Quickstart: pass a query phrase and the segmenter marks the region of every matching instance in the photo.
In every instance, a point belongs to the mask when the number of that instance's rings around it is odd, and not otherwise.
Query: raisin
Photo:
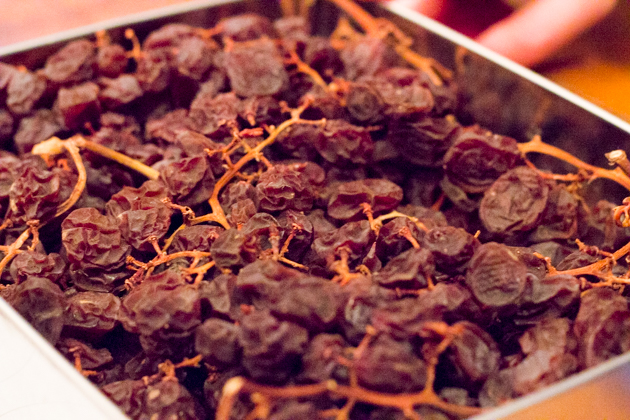
[[[278,164],[261,174],[256,187],[258,195],[259,206],[262,210],[271,212],[288,210],[305,211],[312,209],[314,196],[309,185],[300,175],[302,175],[290,166]]]
[[[22,115],[29,114],[41,101],[47,88],[47,84],[46,79],[34,73],[26,71],[17,71],[13,73],[7,88],[7,94],[6,105],[11,112],[18,115]]]
[[[500,308],[516,303],[523,292],[526,283],[527,269],[524,264],[520,262],[517,256],[504,245],[491,242],[479,246],[470,261],[466,274],[466,284],[479,302],[491,308]]]
[[[549,192],[549,187],[535,170],[524,166],[519,166],[500,176],[484,194],[479,210],[479,216],[487,230],[496,234],[507,235],[523,231],[531,230],[539,221],[546,206]]]
[[[99,88],[95,83],[87,82],[86,83],[68,88],[61,88],[58,93],[57,101],[57,105],[62,116],[65,126],[71,129],[76,130],[82,128],[87,123],[96,123],[100,115]]]
[[[474,126],[461,131],[444,157],[444,169],[451,182],[469,193],[477,193],[485,191],[500,176],[517,165],[522,160],[515,140],[508,137],[490,134]]]
[[[280,55],[274,43],[269,40],[262,39],[245,43],[235,44],[231,50],[226,52],[225,63],[227,73],[233,92],[240,96],[246,97],[272,95],[276,94],[287,88],[289,80]]]
[[[66,45],[47,59],[44,69],[45,76],[51,81],[60,84],[66,85],[83,82],[91,79],[95,68],[96,52],[93,43],[84,39],[71,42]]]

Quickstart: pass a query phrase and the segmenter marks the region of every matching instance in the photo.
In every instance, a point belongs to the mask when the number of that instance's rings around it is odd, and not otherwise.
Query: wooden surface
[[[608,110],[630,122],[630,6],[628,0],[620,0],[616,11],[608,18],[566,48],[545,65],[537,69],[540,73],[563,86]],[[5,45],[112,18],[187,1],[184,0],[0,0],[0,45]]]

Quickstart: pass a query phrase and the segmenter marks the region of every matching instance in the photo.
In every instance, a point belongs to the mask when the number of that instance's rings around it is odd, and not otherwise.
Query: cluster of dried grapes
[[[137,419],[296,419],[462,418],[538,389],[630,349],[630,312],[625,285],[626,264],[614,251],[630,239],[629,231],[615,224],[611,202],[585,203],[574,183],[559,181],[530,165],[514,139],[458,123],[456,83],[410,66],[387,38],[353,32],[328,38],[312,35],[302,17],[286,17],[273,22],[256,14],[227,18],[209,30],[173,23],[151,33],[140,45],[130,32],[130,51],[104,37],[69,42],[35,71],[0,63],[0,155],[1,267],[0,294],[130,417]],[[38,145],[52,136],[71,138],[80,154],[37,151]]]

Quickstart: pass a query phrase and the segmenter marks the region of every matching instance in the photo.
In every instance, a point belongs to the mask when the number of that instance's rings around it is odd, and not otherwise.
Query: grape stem
[[[30,227],[23,232],[22,232],[20,236],[10,245],[8,247],[5,252],[5,256],[3,258],[0,262],[0,275],[4,269],[7,265],[19,252],[19,250],[29,237],[33,228]]]
[[[630,179],[626,173],[619,167],[612,169],[605,169],[591,165],[577,158],[571,154],[563,150],[542,141],[540,136],[536,135],[529,142],[517,144],[519,150],[524,156],[528,153],[539,153],[555,157],[589,173],[590,175],[590,180],[601,178],[609,179],[616,182],[625,188],[630,191]]]
[[[306,103],[299,108],[293,111],[292,117],[273,129],[269,136],[264,140],[251,149],[238,161],[229,167],[223,175],[215,184],[212,195],[208,201],[212,209],[212,213],[191,219],[191,224],[194,225],[205,222],[215,222],[220,224],[226,229],[230,229],[230,224],[227,219],[219,201],[219,193],[239,172],[246,164],[253,160],[260,158],[262,150],[273,143],[281,132],[292,125],[299,123],[304,124],[321,125],[325,123],[325,120],[319,120],[315,121],[309,120],[303,120],[298,116],[310,105]]]
[[[393,35],[394,50],[405,60],[415,67],[425,72],[436,86],[443,86],[443,81],[440,74],[447,78],[452,78],[452,72],[444,67],[435,60],[421,55],[411,49],[412,40],[408,37],[398,28],[392,23],[384,19],[379,19],[375,18],[354,2],[350,0],[329,0],[353,18],[363,29],[369,36],[385,40],[391,39],[388,35]]]
[[[424,405],[428,405],[456,417],[463,418],[478,414],[483,410],[475,407],[461,406],[445,402],[435,393],[433,386],[439,355],[446,350],[452,341],[462,330],[460,326],[450,326],[441,322],[429,322],[425,328],[427,333],[442,335],[442,339],[427,359],[427,377],[424,389],[418,393],[392,394],[382,393],[366,389],[358,385],[358,381],[351,380],[349,385],[342,385],[333,380],[329,380],[315,384],[305,385],[292,385],[284,387],[276,387],[259,384],[242,377],[234,377],[226,382],[215,416],[216,420],[228,420],[235,402],[241,393],[258,394],[270,399],[306,398],[328,393],[334,396],[344,398],[349,402],[359,402],[385,407],[397,408],[410,418],[419,418],[413,407]],[[351,362],[350,371],[354,370]]]

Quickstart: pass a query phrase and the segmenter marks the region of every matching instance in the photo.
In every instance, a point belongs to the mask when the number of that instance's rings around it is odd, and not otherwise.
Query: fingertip
[[[442,12],[443,12],[446,0],[392,0],[389,2],[395,3],[416,11],[424,15],[434,19],[438,18]]]
[[[491,26],[478,37],[477,41],[483,45],[525,66],[532,66],[539,63],[551,55],[564,45],[607,15],[615,6],[615,0],[603,0],[596,2],[589,0],[573,0],[569,2],[562,0],[539,0],[530,3],[507,18]]]

